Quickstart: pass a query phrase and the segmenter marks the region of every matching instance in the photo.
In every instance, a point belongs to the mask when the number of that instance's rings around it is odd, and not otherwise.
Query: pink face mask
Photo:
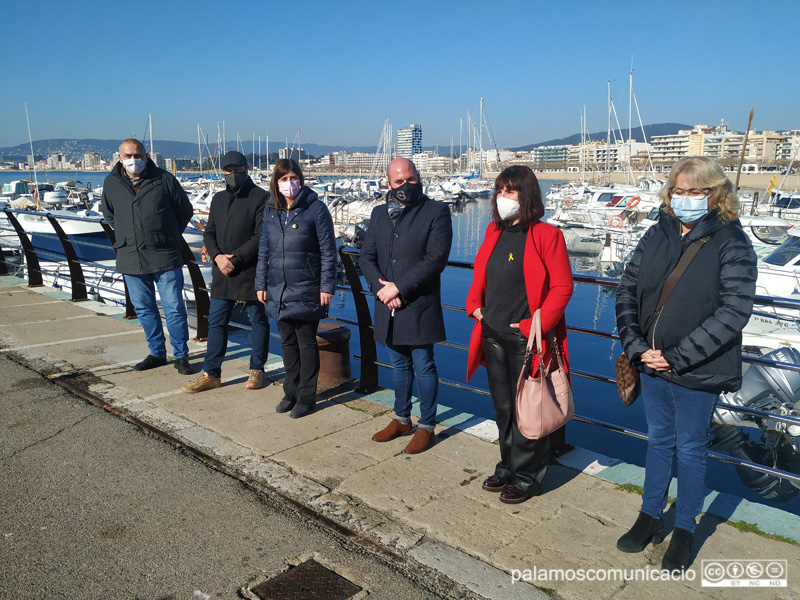
[[[284,197],[289,198],[293,198],[297,195],[301,188],[300,180],[291,180],[289,181],[278,182],[278,188],[280,192]]]

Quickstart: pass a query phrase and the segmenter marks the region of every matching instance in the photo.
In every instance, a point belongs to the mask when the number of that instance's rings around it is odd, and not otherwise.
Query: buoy
[[[611,227],[620,228],[623,224],[623,220],[621,216],[619,215],[615,215],[610,218],[608,222]]]

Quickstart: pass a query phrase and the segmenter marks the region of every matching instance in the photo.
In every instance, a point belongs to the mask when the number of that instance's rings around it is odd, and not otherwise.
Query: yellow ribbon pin
[[[508,261],[512,261],[514,260],[513,253],[509,253]]]

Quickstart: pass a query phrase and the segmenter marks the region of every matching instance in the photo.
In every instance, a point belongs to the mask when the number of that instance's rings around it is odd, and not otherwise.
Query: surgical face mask
[[[127,172],[131,174],[137,175],[141,174],[145,169],[146,161],[134,158],[123,159],[122,163]]]
[[[248,180],[248,174],[245,172],[235,172],[233,173],[225,174],[225,180],[228,186],[232,188],[235,191],[242,187]]]
[[[688,224],[696,222],[708,213],[708,196],[685,196],[673,195],[671,199],[671,207],[677,218],[683,223]]]
[[[290,180],[288,181],[278,182],[278,188],[280,192],[284,197],[288,198],[292,198],[296,197],[301,188],[300,181],[298,180]]]
[[[508,220],[518,215],[519,211],[519,203],[516,201],[499,195],[496,200],[497,208],[498,213],[503,220]]]

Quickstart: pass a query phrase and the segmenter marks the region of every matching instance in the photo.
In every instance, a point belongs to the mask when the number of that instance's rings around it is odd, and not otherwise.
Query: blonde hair
[[[712,188],[709,198],[709,208],[716,208],[721,219],[726,222],[730,222],[739,217],[739,200],[733,184],[716,161],[706,157],[688,157],[679,160],[671,170],[667,182],[659,195],[665,206],[665,213],[675,216],[671,206],[671,198],[670,189],[674,187],[678,175],[685,174],[696,188]]]

